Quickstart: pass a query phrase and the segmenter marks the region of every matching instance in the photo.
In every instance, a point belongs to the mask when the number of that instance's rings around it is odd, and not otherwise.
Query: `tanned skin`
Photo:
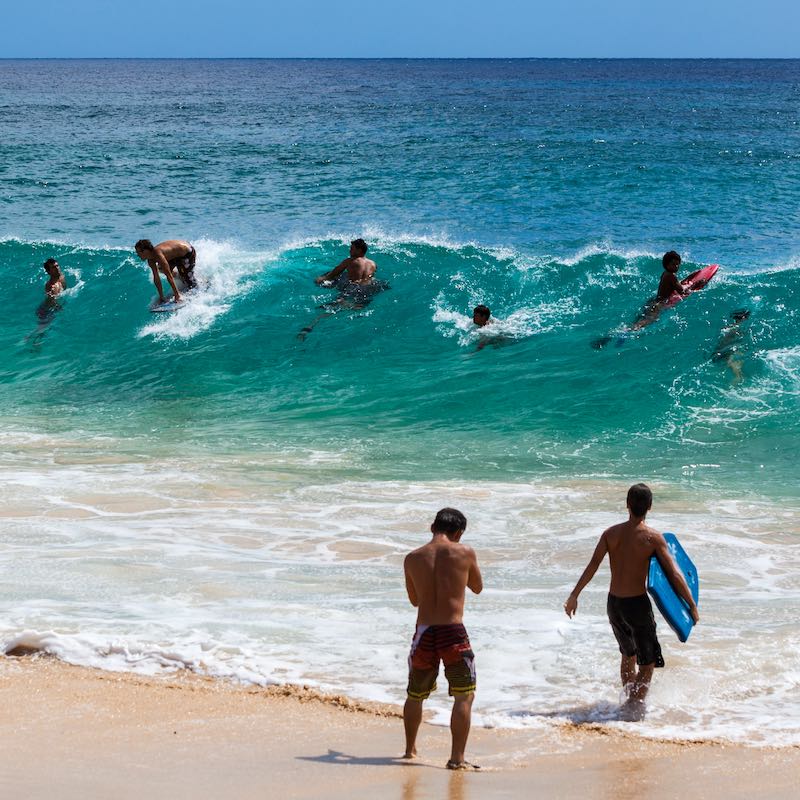
[[[610,560],[611,574],[610,594],[623,598],[639,596],[646,592],[646,582],[651,556],[656,556],[673,588],[686,602],[695,623],[699,622],[699,614],[690,590],[683,575],[674,562],[663,535],[645,523],[646,514],[640,517],[633,514],[629,509],[629,518],[626,522],[610,527],[601,535],[590,561],[564,605],[565,612],[571,619],[577,610],[579,594],[591,580],[607,554]],[[640,665],[637,671],[636,657],[621,655],[620,672],[623,688],[629,698],[625,705],[631,708],[643,706],[653,674],[654,664]]]
[[[53,298],[59,295],[62,291],[66,289],[66,280],[57,262],[44,265],[44,268],[47,273],[49,278],[45,286],[45,293],[48,297]]]
[[[377,268],[375,262],[367,258],[365,254],[357,245],[351,244],[348,258],[344,260],[330,271],[319,276],[315,280],[316,284],[335,281],[343,272],[347,271],[349,282],[365,286],[371,282]]]
[[[177,288],[169,261],[186,255],[191,252],[192,246],[183,240],[168,240],[153,246],[153,250],[142,249],[136,251],[140,259],[147,261],[152,271],[154,285],[158,292],[160,304],[166,302],[159,272],[165,276],[173,292],[173,299],[176,303],[181,300],[181,296]]]
[[[406,588],[411,605],[418,609],[417,624],[428,625],[462,624],[466,588],[479,595],[484,586],[474,549],[460,543],[463,530],[451,534],[438,532],[431,526],[432,538],[430,542],[407,555],[404,562]],[[471,709],[475,693],[455,695],[451,719],[452,747],[450,761],[455,764],[462,764],[471,722]],[[405,759],[416,758],[416,738],[422,719],[423,701],[407,698],[403,711],[406,740]]]

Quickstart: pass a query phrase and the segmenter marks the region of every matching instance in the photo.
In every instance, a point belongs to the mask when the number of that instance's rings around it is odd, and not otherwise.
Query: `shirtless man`
[[[620,676],[627,699],[621,709],[623,717],[631,721],[643,719],[645,707],[644,703],[655,667],[664,667],[664,662],[656,633],[656,627],[651,605],[645,588],[651,555],[656,556],[675,591],[686,601],[695,624],[699,621],[699,614],[686,581],[672,558],[663,535],[644,523],[652,504],[652,492],[646,485],[640,483],[631,487],[627,494],[628,521],[612,526],[602,534],[589,563],[564,605],[565,611],[570,618],[576,613],[579,594],[590,581],[608,552],[610,560],[611,581],[607,604],[607,613],[621,653]]]
[[[350,256],[328,272],[317,277],[314,281],[317,285],[329,282],[335,282],[346,269],[349,283],[361,286],[365,286],[371,283],[377,266],[372,260],[366,258],[368,244],[361,238],[351,241],[350,250]]]
[[[452,508],[444,508],[438,512],[431,528],[432,538],[430,542],[407,555],[404,562],[406,587],[410,603],[418,609],[416,629],[409,657],[409,678],[404,713],[406,748],[404,758],[410,759],[416,757],[416,738],[422,718],[423,702],[436,687],[440,660],[444,662],[450,695],[455,698],[451,719],[452,749],[446,768],[456,770],[479,769],[465,761],[464,753],[471,722],[471,711],[476,685],[474,657],[466,631],[462,623],[466,586],[477,595],[483,590],[482,578],[474,550],[459,543],[468,522],[462,513]]]
[[[53,258],[49,258],[44,262],[43,267],[48,274],[49,278],[45,286],[45,294],[50,298],[54,298],[59,295],[62,291],[66,289],[66,280],[57,261]]]
[[[173,291],[173,302],[181,301],[181,297],[174,280],[175,270],[189,290],[197,286],[193,273],[196,260],[196,251],[190,243],[180,240],[168,240],[154,246],[149,239],[141,239],[135,243],[135,250],[140,259],[147,261],[152,271],[154,285],[158,292],[160,304],[166,302],[162,287],[159,271],[164,275]]]
[[[385,282],[373,280],[377,266],[374,261],[366,258],[368,244],[361,238],[351,241],[350,256],[328,272],[315,278],[315,283],[337,287],[340,293],[339,297],[319,307],[324,310],[310,323],[301,329],[297,337],[300,341],[304,341],[307,336],[322,319],[329,317],[343,309],[360,310],[369,304],[376,294],[389,287]],[[346,270],[347,278],[342,276]]]

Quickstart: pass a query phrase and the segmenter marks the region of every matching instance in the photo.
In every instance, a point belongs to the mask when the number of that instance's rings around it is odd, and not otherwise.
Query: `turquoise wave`
[[[638,333],[619,337],[657,285],[661,259],[654,254],[613,252],[598,246],[567,257],[380,235],[369,252],[390,287],[364,309],[345,309],[319,320],[304,342],[296,334],[321,314],[319,306],[335,298],[336,291],[315,286],[312,279],[344,257],[343,241],[335,237],[293,244],[271,253],[242,251],[227,243],[198,241],[198,273],[204,285],[181,312],[155,315],[147,311],[154,292],[146,267],[127,250],[12,240],[0,241],[0,272],[8,299],[0,327],[0,413],[9,423],[51,432],[81,431],[241,452],[263,448],[297,448],[338,453],[347,475],[409,479],[542,476],[599,476],[674,480],[718,488],[728,484],[794,489],[794,452],[800,440],[800,349],[797,320],[800,309],[799,268],[790,264],[770,271],[750,272],[724,265],[714,282]],[[725,361],[711,358],[733,309],[751,309],[740,343],[743,378],[739,383]],[[55,307],[42,314],[43,260],[51,255],[59,259],[72,287]],[[480,302],[489,305],[498,320],[485,344],[470,321],[471,308]],[[610,345],[598,351],[590,343],[612,332]],[[682,275],[698,266],[685,260]]]

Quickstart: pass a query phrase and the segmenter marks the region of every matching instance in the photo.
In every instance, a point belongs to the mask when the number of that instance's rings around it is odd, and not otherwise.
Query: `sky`
[[[516,0],[142,0],[119,3],[108,0],[9,0],[3,9],[0,36],[0,58],[51,57],[200,57],[223,58],[248,57],[434,57],[451,58],[474,57],[715,57],[792,58],[800,56],[800,2],[796,0],[765,0],[755,3],[738,0]]]

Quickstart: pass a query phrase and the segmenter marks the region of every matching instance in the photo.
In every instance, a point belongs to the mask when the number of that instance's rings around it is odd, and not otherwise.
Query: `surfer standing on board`
[[[196,260],[196,251],[190,243],[180,240],[167,240],[155,246],[149,239],[141,239],[135,243],[135,250],[140,259],[147,261],[152,271],[154,285],[159,295],[159,303],[166,302],[159,272],[164,275],[173,291],[173,300],[177,303],[182,299],[173,278],[176,271],[188,290],[197,286],[193,273]]]
[[[405,581],[409,600],[418,610],[416,628],[409,656],[409,675],[406,700],[403,712],[406,742],[404,759],[416,758],[416,738],[422,719],[423,702],[435,690],[440,661],[444,661],[444,671],[454,703],[451,718],[452,749],[447,768],[454,770],[473,770],[479,768],[465,761],[464,754],[471,723],[471,711],[476,685],[474,656],[466,630],[462,622],[466,587],[477,595],[483,590],[482,578],[474,549],[459,543],[468,522],[461,512],[452,508],[444,508],[438,512],[431,527],[432,539],[426,544],[407,555],[404,562]]]
[[[655,667],[664,667],[664,662],[656,633],[656,626],[651,604],[646,591],[646,583],[651,555],[655,555],[674,590],[686,602],[695,624],[699,621],[698,610],[685,579],[672,558],[663,535],[647,525],[644,520],[652,504],[652,491],[643,483],[631,487],[627,493],[628,521],[609,527],[601,536],[590,561],[564,605],[565,611],[570,618],[577,612],[579,594],[590,581],[608,552],[611,569],[611,580],[607,603],[607,613],[621,653],[620,675],[626,700],[621,709],[622,717],[630,721],[642,720],[645,710],[645,700]]]

